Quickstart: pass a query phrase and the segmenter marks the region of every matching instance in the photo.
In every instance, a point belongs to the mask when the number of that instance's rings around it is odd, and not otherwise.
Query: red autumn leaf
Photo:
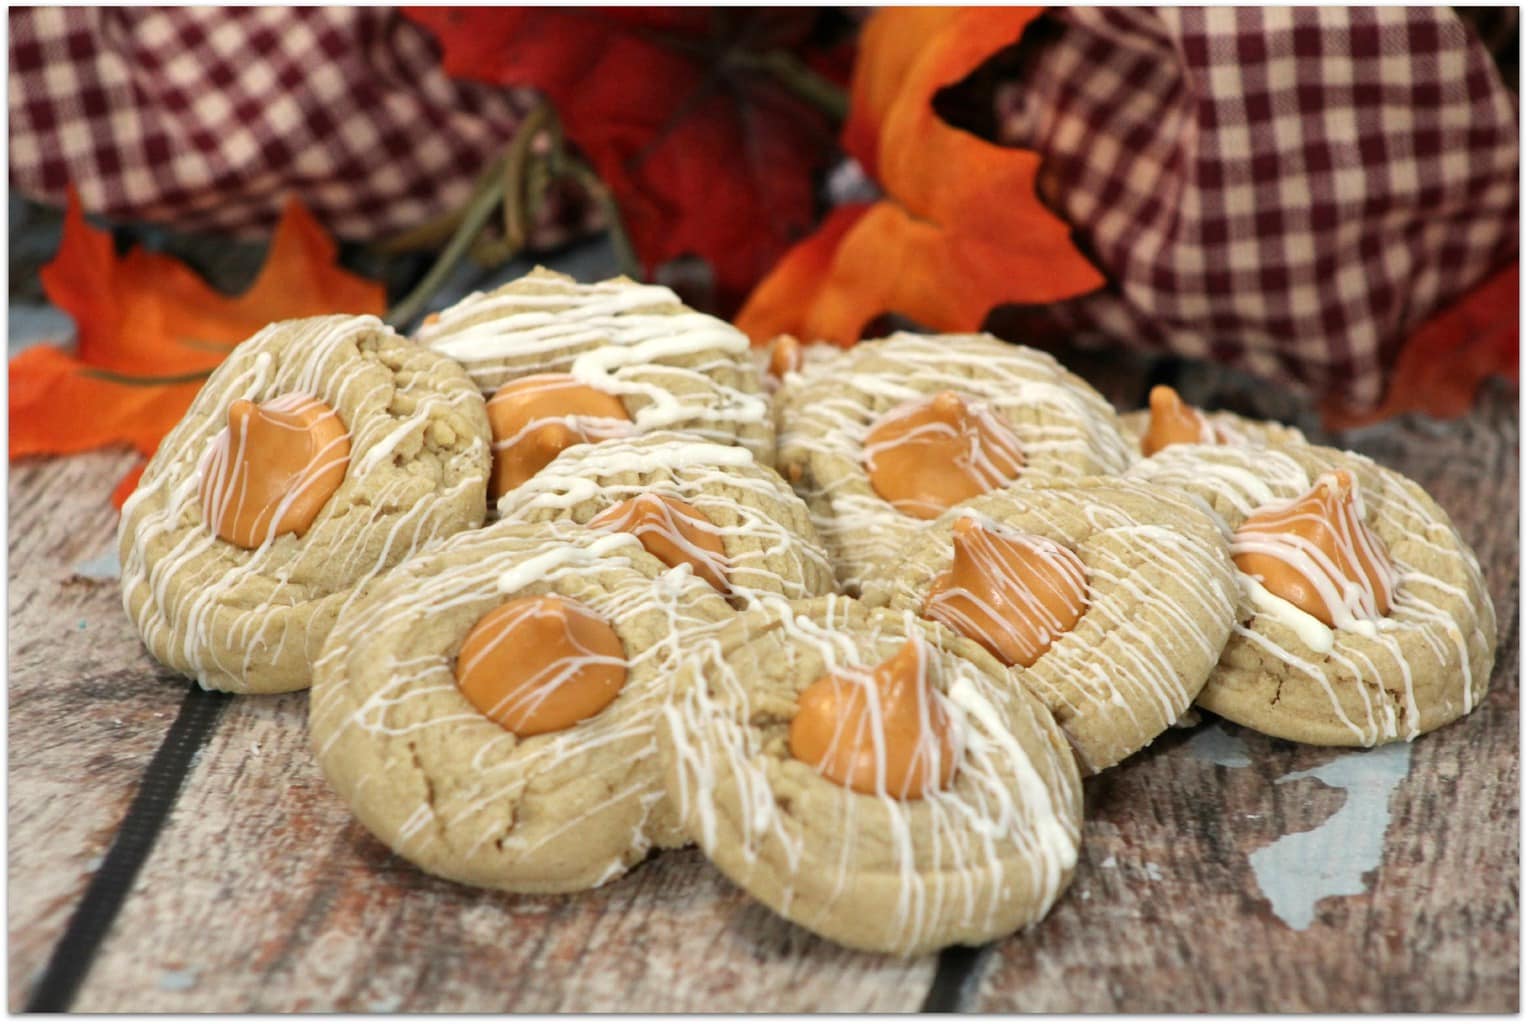
[[[829,259],[819,237],[804,242],[822,273],[794,276],[800,286],[787,289],[774,275],[763,282],[739,314],[737,324],[759,344],[779,333],[852,345],[868,322],[882,313],[897,313],[938,331],[973,331],[996,305],[1051,302],[1090,291],[1103,283],[1100,275],[1073,246],[1068,226],[1044,207],[1034,189],[1040,158],[1031,151],[999,146],[945,123],[932,107],[935,93],[966,78],[1002,47],[1014,43],[1040,9],[983,8],[934,11],[902,8],[879,11],[867,24],[861,43],[844,145],[875,170],[887,196],[858,215],[853,225],[833,224],[841,236]],[[799,258],[793,252],[775,273],[791,273]]]
[[[109,233],[89,226],[76,196],[71,195],[58,255],[40,274],[48,298],[75,320],[78,342],[75,355],[47,345],[29,348],[9,362],[10,457],[73,453],[125,442],[147,457],[181,417],[208,375],[233,347],[274,320],[336,312],[381,314],[385,303],[384,288],[335,267],[335,245],[299,203],[289,202],[273,237],[265,265],[249,290],[237,298],[220,295],[186,266],[169,257],[137,248],[118,259]]]
[[[1438,418],[1454,418],[1468,413],[1480,386],[1489,376],[1499,376],[1516,383],[1519,370],[1519,265],[1515,261],[1421,325],[1405,342],[1395,362],[1383,404],[1370,410],[1353,409],[1335,400],[1322,404],[1323,425],[1332,430],[1349,429],[1408,412],[1422,412]]]
[[[791,93],[765,65],[771,53],[790,53],[830,75],[846,63],[847,52],[812,48],[808,38],[818,14],[811,10],[680,9],[418,8],[405,12],[439,37],[448,74],[497,84],[533,86],[547,96],[566,130],[615,197],[634,248],[649,273],[659,264],[683,255],[700,255],[712,265],[721,302],[730,308],[814,222],[813,174],[825,168],[834,147],[829,119]]]

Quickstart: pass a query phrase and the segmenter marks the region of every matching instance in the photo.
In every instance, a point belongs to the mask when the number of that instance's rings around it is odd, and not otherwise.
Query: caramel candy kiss
[[[1163,385],[1152,387],[1149,396],[1150,422],[1141,439],[1142,455],[1150,456],[1166,447],[1176,444],[1216,444],[1222,442],[1213,426],[1200,412],[1183,401],[1173,388]]]
[[[901,799],[919,799],[932,789],[947,787],[956,770],[956,752],[949,717],[935,700],[927,651],[918,639],[910,638],[894,657],[872,669],[856,668],[818,678],[798,696],[796,713],[788,730],[791,756],[810,765],[830,780],[863,794],[885,794]]]
[[[204,520],[221,539],[249,550],[276,536],[288,533],[303,535],[346,476],[350,452],[350,437],[338,416],[328,405],[308,395],[290,394],[259,405],[241,398],[229,406],[227,430],[216,438],[202,477],[200,492]]]
[[[646,550],[670,567],[688,564],[698,576],[723,594],[731,592],[726,577],[726,557],[720,534],[715,526],[695,507],[677,498],[652,494],[644,494],[612,506],[589,522],[589,527],[626,532],[636,536]]]
[[[499,388],[486,406],[494,438],[494,461],[490,486],[495,499],[534,476],[561,451],[575,444],[593,442],[628,434],[631,419],[620,399],[588,386],[567,374],[538,374],[514,380]]]
[[[947,391],[896,408],[881,417],[868,432],[863,449],[864,464],[873,489],[902,513],[924,519],[935,518],[948,507],[1010,483],[1025,465],[1020,442],[1011,429],[979,403],[969,404],[955,392]]]
[[[622,643],[609,624],[582,606],[554,595],[514,598],[487,613],[468,631],[455,666],[456,684],[469,702],[488,718],[522,738],[564,729],[598,713],[614,700],[627,679],[627,664]]]
[[[1230,550],[1239,570],[1257,579],[1266,590],[1331,627],[1357,619],[1370,620],[1389,615],[1395,574],[1383,544],[1363,522],[1363,506],[1356,482],[1350,473],[1340,469],[1320,476],[1310,491],[1291,502],[1252,514],[1235,533]]]
[[[966,516],[954,523],[952,567],[934,580],[924,606],[923,616],[951,627],[981,645],[1007,665],[1031,666],[1048,650],[1056,638],[1075,627],[1087,607],[1087,568],[1070,549],[1043,537],[1003,534],[984,528],[976,519]]]
[[[771,346],[768,368],[769,375],[780,381],[787,373],[799,371],[804,364],[804,355],[800,341],[789,335],[781,335],[775,338]]]

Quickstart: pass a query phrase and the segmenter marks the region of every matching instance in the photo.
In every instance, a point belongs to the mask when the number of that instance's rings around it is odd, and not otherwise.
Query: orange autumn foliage
[[[1408,412],[1421,412],[1440,419],[1462,416],[1472,408],[1478,389],[1489,377],[1500,376],[1516,385],[1519,373],[1519,267],[1515,260],[1422,324],[1406,339],[1393,365],[1383,404],[1371,409],[1356,409],[1334,399],[1321,405],[1323,425],[1330,430],[1347,430]]]
[[[1069,227],[1042,205],[1034,188],[1041,158],[1031,151],[999,146],[945,123],[933,109],[935,93],[967,77],[1002,47],[1014,43],[1041,8],[891,9],[879,11],[866,23],[852,87],[850,118],[843,135],[844,146],[883,185],[886,197],[869,205],[840,208],[814,235],[791,250],[751,295],[736,321],[759,345],[780,333],[852,345],[868,322],[882,313],[898,313],[936,331],[976,331],[995,305],[1057,301],[1098,288],[1104,280],[1071,243]]]
[[[136,248],[119,259],[109,233],[89,226],[77,198],[71,194],[58,255],[39,275],[50,301],[74,319],[78,340],[74,355],[46,344],[29,348],[9,362],[10,457],[73,453],[124,442],[148,456],[186,411],[207,376],[235,346],[274,320],[338,312],[381,314],[385,307],[384,288],[335,266],[336,245],[295,199],[288,204],[274,235],[266,262],[251,288],[239,297],[227,297],[211,288],[187,266],[167,256]],[[142,467],[119,484],[112,501],[120,507]]]

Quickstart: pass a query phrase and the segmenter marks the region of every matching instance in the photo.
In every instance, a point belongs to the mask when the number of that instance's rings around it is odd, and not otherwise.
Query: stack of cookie
[[[569,892],[604,884],[657,848],[696,844],[730,878],[785,917],[852,947],[906,954],[1000,937],[1042,917],[1071,880],[1082,832],[1082,777],[1116,766],[1199,705],[1252,728],[1305,742],[1361,746],[1414,737],[1469,712],[1488,685],[1496,624],[1477,563],[1444,514],[1416,485],[1360,456],[1309,445],[1292,429],[1196,410],[1159,388],[1146,412],[1124,416],[1048,355],[983,336],[897,335],[841,351],[784,340],[759,353],[730,325],[684,308],[668,289],[618,280],[586,285],[543,270],[435,316],[411,342],[367,316],[276,323],[237,349],[159,449],[122,517],[125,604],[154,656],[214,689],[263,693],[312,687],[309,728],[321,768],[361,821],[400,855],[444,878],[519,892]]]

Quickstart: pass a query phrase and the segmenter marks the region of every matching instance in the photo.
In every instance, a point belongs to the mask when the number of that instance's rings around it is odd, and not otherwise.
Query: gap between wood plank
[[[996,946],[993,942],[978,946],[950,946],[940,951],[934,977],[919,1012],[961,1012],[966,995],[973,989],[983,962]],[[1164,356],[1153,361],[1147,369],[1136,408],[1147,407],[1152,388],[1163,384],[1177,388],[1180,384],[1186,364],[1178,357]]]
[[[977,980],[980,964],[993,949],[993,944],[989,943],[981,946],[949,946],[940,951],[935,974],[919,1013],[960,1012],[966,996]]]
[[[144,773],[144,777],[107,854],[71,918],[26,1006],[26,1012],[63,1012],[70,1007],[141,868],[146,861],[176,799],[195,755],[205,746],[229,698],[193,685],[188,689],[172,725]],[[920,1008],[922,1012],[957,1012],[992,945],[951,947],[941,950],[933,980]],[[1182,360],[1164,357],[1151,365],[1137,406],[1146,406],[1151,386],[1176,383],[1181,376]]]
[[[107,853],[71,917],[26,1005],[26,1012],[63,1012],[69,1009],[143,864],[147,859],[176,800],[194,757],[202,750],[229,699],[228,695],[203,690],[193,683],[182,700],[177,715],[144,772],[143,778]]]

